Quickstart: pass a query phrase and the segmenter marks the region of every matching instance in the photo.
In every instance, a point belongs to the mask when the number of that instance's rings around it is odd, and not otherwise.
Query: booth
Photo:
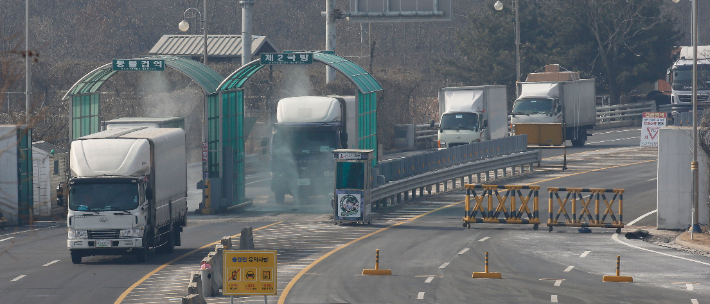
[[[334,210],[334,221],[336,225],[346,223],[352,223],[371,224],[371,211],[370,195],[371,187],[371,162],[374,156],[374,150],[338,149],[333,151],[336,162],[335,187],[334,196],[332,203]]]

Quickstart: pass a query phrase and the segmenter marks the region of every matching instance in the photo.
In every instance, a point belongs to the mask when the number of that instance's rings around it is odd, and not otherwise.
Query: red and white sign
[[[645,147],[657,147],[659,142],[659,130],[666,126],[666,121],[667,113],[663,112],[643,112],[643,118],[641,132],[641,137],[640,146]]]
[[[202,160],[203,162],[207,162],[208,160],[208,143],[204,142],[202,144]]]

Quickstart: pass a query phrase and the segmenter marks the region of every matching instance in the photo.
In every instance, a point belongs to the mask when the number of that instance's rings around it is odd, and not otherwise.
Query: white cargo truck
[[[506,88],[501,85],[487,85],[481,86],[450,87],[439,89],[439,103],[440,123],[438,135],[438,145],[441,149],[504,137],[508,135],[507,124],[507,111]],[[434,128],[433,120],[430,127]]]
[[[139,127],[168,128],[178,128],[185,129],[185,119],[182,117],[124,117],[101,122],[101,131],[116,128]]]
[[[276,203],[283,203],[285,195],[288,194],[303,201],[313,195],[333,193],[334,185],[335,162],[332,156],[332,150],[343,148],[358,149],[358,126],[356,100],[354,96],[301,96],[281,99],[278,103],[277,110],[277,123],[272,126],[271,162],[272,170],[271,188],[274,193]]]
[[[564,123],[565,129],[565,140],[571,140],[573,145],[580,147],[584,145],[591,131],[596,123],[596,110],[595,87],[594,79],[579,79],[581,80],[524,82],[520,83],[521,87],[521,95],[516,99],[511,112],[511,123],[514,129],[516,124],[521,123],[539,124],[544,123]]]
[[[67,244],[73,263],[81,263],[82,257],[94,255],[135,255],[139,262],[146,261],[151,247],[162,253],[168,253],[181,244],[180,234],[187,221],[187,188],[186,179],[185,132],[178,128],[158,128],[137,127],[111,129],[72,140],[70,151],[71,178],[68,187],[68,239]]]

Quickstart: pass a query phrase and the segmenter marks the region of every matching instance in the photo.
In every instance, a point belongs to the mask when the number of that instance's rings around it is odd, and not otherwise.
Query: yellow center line
[[[153,275],[171,264],[176,262],[198,251],[217,244],[221,242],[221,240],[210,243],[199,248],[182,255],[160,266],[143,277],[132,285],[125,291],[124,291],[114,303],[115,304],[120,304],[130,292],[131,292],[137,287]],[[269,227],[284,222],[280,221],[275,223],[274,223],[254,229],[252,230],[255,231]],[[235,237],[241,234],[235,234],[230,237]]]
[[[453,203],[430,211],[419,215],[405,221],[397,223],[387,227],[383,228],[351,241],[327,253],[313,262],[305,268],[303,269],[293,278],[291,280],[282,293],[279,298],[278,304],[284,304],[288,294],[297,281],[312,268],[317,264],[326,258],[330,256],[340,250],[359,241],[389,229],[393,227],[401,225],[412,221],[435,212],[443,209],[463,203],[463,201]]]

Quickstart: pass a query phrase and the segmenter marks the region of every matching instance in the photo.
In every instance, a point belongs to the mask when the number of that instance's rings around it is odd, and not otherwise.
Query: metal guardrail
[[[396,148],[401,149],[421,149],[432,148],[436,146],[437,134],[439,124],[435,123],[436,130],[431,128],[430,124],[398,124],[394,126],[395,137],[394,139]]]
[[[498,169],[512,167],[515,174],[515,167],[520,166],[520,173],[524,172],[524,166],[528,164],[531,172],[533,164],[541,161],[541,150],[526,151],[527,143],[527,136],[521,135],[467,145],[459,146],[426,154],[413,156],[406,159],[391,161],[390,170],[396,169],[398,175],[389,175],[400,178],[393,180],[389,180],[384,184],[372,189],[370,198],[373,203],[388,198],[394,201],[395,197],[403,193],[407,196],[408,191],[419,189],[422,195],[424,187],[436,186],[440,183],[459,178],[463,181],[463,177],[468,176],[470,183],[473,174],[487,173]],[[377,167],[382,169],[385,162]],[[394,171],[384,173],[394,174]]]
[[[673,117],[673,125],[678,126],[692,126],[693,122],[693,118],[692,111],[690,112],[682,112],[674,113],[672,117]],[[699,109],[697,113],[698,123],[699,124],[700,119],[702,119],[704,112],[705,111]]]
[[[651,112],[656,111],[655,101],[650,101],[646,102],[637,103],[608,106],[600,106],[596,108],[597,112],[597,116],[596,120],[598,124],[622,121],[627,120],[636,120],[641,118],[643,112]]]
[[[379,175],[383,175],[385,179],[384,183],[400,180],[421,174],[461,164],[519,152],[527,151],[527,136],[523,135],[518,135],[492,140],[463,145],[426,153],[388,161],[383,161],[376,167]]]

